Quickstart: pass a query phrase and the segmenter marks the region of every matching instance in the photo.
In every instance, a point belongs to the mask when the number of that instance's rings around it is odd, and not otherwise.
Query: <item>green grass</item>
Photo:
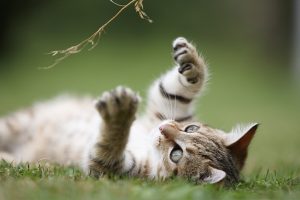
[[[5,162],[0,162],[0,199],[168,199],[172,200],[177,199],[289,199],[298,199],[300,194],[300,179],[295,176],[294,172],[288,173],[278,173],[269,171],[262,173],[255,172],[244,181],[243,181],[236,186],[231,188],[219,188],[215,186],[207,185],[196,185],[177,179],[164,182],[156,182],[138,179],[111,177],[113,178],[105,178],[97,180],[85,176],[78,170],[74,168],[65,168],[57,166],[36,166],[22,165],[14,167]]]
[[[256,49],[244,44],[239,46],[215,46],[203,43],[201,48],[211,66],[212,78],[209,88],[199,103],[198,114],[199,118],[212,126],[228,130],[238,122],[259,122],[261,125],[250,147],[249,156],[243,174],[243,181],[234,188],[219,188],[211,186],[199,186],[180,180],[170,180],[166,182],[154,182],[138,179],[116,178],[96,180],[85,176],[78,170],[74,168],[65,168],[57,166],[42,166],[38,167],[23,165],[14,167],[3,161],[0,165],[0,199],[175,199],[300,199],[300,193],[300,128],[299,124],[300,114],[300,90],[295,86],[287,69],[278,59],[270,59]],[[30,51],[24,50],[17,53],[14,61],[2,64],[7,66],[0,74],[0,114],[3,115],[42,99],[46,99],[61,93],[68,92],[79,94],[91,94],[97,96],[106,89],[110,89],[120,84],[126,85],[141,92],[142,97],[146,95],[147,86],[160,74],[167,70],[171,66],[172,62],[169,43],[172,38],[138,39],[123,40],[114,38],[114,40],[104,39],[99,47],[89,53],[82,53],[71,58],[51,70],[37,70],[37,67],[46,66],[49,62],[39,52],[45,52],[45,42],[40,42],[42,38],[35,37],[34,42],[26,44]],[[143,48],[138,48],[143,43]]]

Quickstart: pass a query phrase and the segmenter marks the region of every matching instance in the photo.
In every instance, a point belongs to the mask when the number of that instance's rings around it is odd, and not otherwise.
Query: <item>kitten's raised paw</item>
[[[191,44],[184,38],[182,37],[178,37],[180,38],[175,39],[172,46],[173,46],[174,54],[174,59],[177,63],[181,64],[194,61],[195,57],[197,54],[195,47]]]
[[[96,104],[96,107],[103,119],[108,122],[120,122],[131,121],[134,119],[140,97],[134,92],[131,89],[120,86],[115,89],[108,92],[104,92]]]
[[[179,64],[178,72],[187,78],[187,81],[193,84],[198,82],[200,74],[201,68],[203,68],[203,63],[204,63],[202,59],[198,54],[196,48],[184,38],[182,37],[178,37],[180,38],[175,39],[172,45],[173,47],[174,53],[173,51],[174,56],[174,60]]]

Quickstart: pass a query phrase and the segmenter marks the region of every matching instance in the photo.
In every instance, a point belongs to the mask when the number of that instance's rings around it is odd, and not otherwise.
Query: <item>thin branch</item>
[[[124,4],[120,4],[112,0],[109,1],[116,5],[122,7],[126,5]]]
[[[53,56],[61,56],[60,58],[56,59],[54,63],[51,65],[46,67],[42,67],[39,69],[48,69],[52,68],[70,56],[78,53],[82,50],[88,45],[92,46],[88,49],[90,50],[94,49],[97,46],[101,36],[107,26],[119,16],[123,11],[129,7],[134,4],[135,11],[136,11],[141,19],[145,19],[146,20],[150,23],[152,23],[152,21],[148,16],[143,10],[143,0],[132,0],[126,4],[122,5],[117,3],[112,0],[110,0],[112,3],[120,7],[121,7],[117,13],[105,23],[100,27],[99,27],[97,31],[92,34],[91,36],[77,44],[66,49],[62,50],[54,50],[47,54],[49,54]]]

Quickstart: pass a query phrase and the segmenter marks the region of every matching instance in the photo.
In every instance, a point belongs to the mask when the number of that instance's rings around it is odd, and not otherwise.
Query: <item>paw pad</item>
[[[203,69],[204,63],[202,59],[198,54],[196,48],[184,38],[182,37],[178,37],[180,38],[175,39],[173,43],[172,44],[173,50],[174,48],[174,54],[173,52],[174,59],[178,64],[178,72],[183,76],[184,76],[189,83],[194,84],[198,82],[200,78],[202,69]]]
[[[140,97],[134,92],[131,89],[119,86],[115,89],[108,92],[104,92],[100,98],[96,103],[96,107],[99,112],[104,119],[117,119],[121,117],[121,116],[125,116],[129,118],[134,115],[137,109],[138,103],[140,99]]]

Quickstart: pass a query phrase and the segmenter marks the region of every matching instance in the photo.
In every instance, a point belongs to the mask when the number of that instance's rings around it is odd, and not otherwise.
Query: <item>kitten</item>
[[[37,104],[30,108],[15,113],[7,117],[0,119],[0,158],[15,162],[39,162],[43,161],[57,163],[64,165],[78,165],[88,174],[98,178],[109,173],[163,180],[174,175],[188,179],[197,183],[222,183],[229,185],[238,182],[240,171],[243,167],[247,154],[247,148],[256,131],[258,124],[250,124],[244,127],[235,128],[229,133],[208,126],[194,119],[194,104],[203,89],[208,78],[208,70],[203,58],[198,54],[196,48],[184,38],[180,37],[173,42],[173,54],[176,66],[154,82],[150,88],[146,110],[144,115],[135,118],[140,97],[130,89],[120,86],[110,92],[105,92],[96,103],[95,109],[90,98],[61,97],[47,102]]]

